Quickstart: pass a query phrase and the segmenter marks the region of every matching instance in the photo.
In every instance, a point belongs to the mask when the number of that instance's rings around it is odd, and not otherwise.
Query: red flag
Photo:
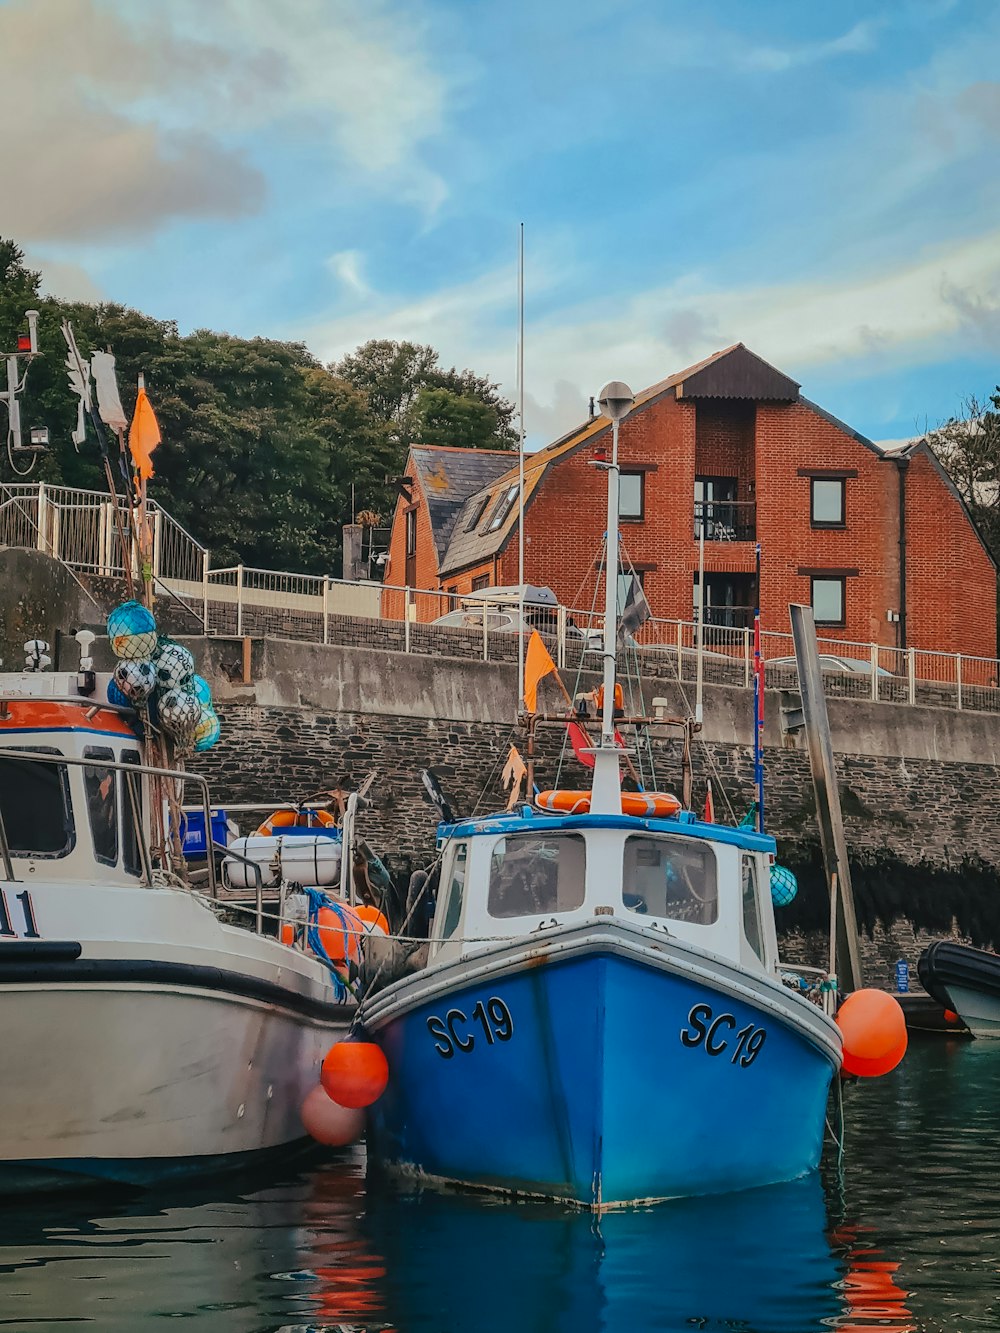
[[[585,767],[593,769],[595,765],[595,758],[593,754],[585,752],[592,748],[592,744],[581,726],[574,722],[567,722],[567,731],[575,756]]]
[[[711,780],[709,779],[706,786],[706,794],[704,810],[703,821],[707,823],[715,823],[714,801]]]

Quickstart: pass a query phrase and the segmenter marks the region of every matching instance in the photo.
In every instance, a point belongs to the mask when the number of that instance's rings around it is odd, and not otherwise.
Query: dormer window
[[[478,527],[489,504],[492,496],[488,493],[482,500],[478,502],[474,509],[470,520],[465,527],[465,532],[472,532]]]
[[[490,518],[489,525],[487,531],[492,532],[497,530],[507,517],[518,495],[519,485],[513,483],[501,496]]]

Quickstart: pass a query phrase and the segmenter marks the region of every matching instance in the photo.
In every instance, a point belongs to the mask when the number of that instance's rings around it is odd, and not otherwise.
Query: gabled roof
[[[410,456],[419,484],[427,503],[428,512],[438,563],[443,559],[463,504],[469,495],[489,486],[493,479],[510,468],[511,451],[421,445],[411,447]]]
[[[753,397],[761,401],[794,401],[798,396],[798,385],[739,343],[718,351],[701,361],[635,394],[634,414],[668,395],[688,397]],[[489,485],[468,497],[452,528],[453,535],[444,557],[439,556],[442,577],[488,558],[501,550],[517,525],[518,513],[516,504],[498,529],[489,532],[487,518],[502,491],[519,482],[517,461],[503,473],[495,476]],[[524,459],[526,508],[549,466],[610,430],[610,420],[597,416]],[[470,520],[487,497],[487,510],[472,531],[466,531]]]

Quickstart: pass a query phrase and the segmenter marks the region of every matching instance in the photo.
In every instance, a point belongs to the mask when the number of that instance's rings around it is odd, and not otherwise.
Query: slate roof
[[[510,468],[511,452],[439,446],[412,446],[410,455],[419,485],[427,503],[429,518],[439,564],[443,559],[456,524],[456,520],[468,496],[481,490]]]

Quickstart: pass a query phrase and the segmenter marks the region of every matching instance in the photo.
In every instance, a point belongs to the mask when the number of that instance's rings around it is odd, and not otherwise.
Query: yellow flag
[[[151,455],[162,439],[155,415],[144,388],[139,388],[135,409],[129,432],[129,446],[133,462],[141,478],[146,479],[152,478],[154,474]]]
[[[538,685],[542,678],[551,672],[556,672],[556,666],[537,630],[532,632],[527,647],[525,666],[525,685],[524,700],[527,710],[533,714],[537,710],[537,693]]]

